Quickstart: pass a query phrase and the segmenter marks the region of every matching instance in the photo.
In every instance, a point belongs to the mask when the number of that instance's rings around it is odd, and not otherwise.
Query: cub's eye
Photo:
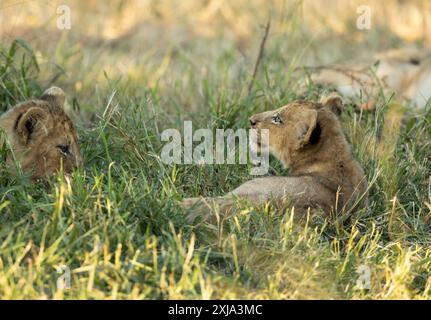
[[[62,153],[65,155],[69,155],[70,153],[69,146],[67,145],[58,145],[57,147],[60,151]]]
[[[281,124],[282,122],[282,121],[281,117],[277,114],[273,116],[272,119],[272,123],[277,124]]]

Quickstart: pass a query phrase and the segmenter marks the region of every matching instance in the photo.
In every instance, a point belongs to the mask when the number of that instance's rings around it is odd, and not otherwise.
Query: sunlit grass
[[[222,223],[189,225],[177,203],[184,197],[222,195],[250,178],[248,165],[178,166],[165,165],[160,158],[161,147],[160,134],[164,128],[182,129],[183,120],[193,120],[193,128],[247,128],[249,116],[255,112],[280,106],[299,97],[317,99],[322,89],[311,84],[304,92],[298,92],[299,82],[288,70],[347,44],[312,37],[302,24],[299,5],[294,3],[290,15],[275,16],[264,58],[251,93],[247,91],[262,32],[259,23],[253,23],[252,4],[242,19],[255,27],[251,30],[235,31],[234,35],[224,34],[218,20],[210,25],[214,29],[191,33],[186,27],[174,34],[159,34],[153,25],[115,43],[91,39],[81,45],[83,35],[74,29],[44,47],[35,39],[33,50],[23,42],[3,43],[0,55],[0,110],[4,111],[23,99],[39,95],[44,87],[61,71],[57,83],[67,91],[71,112],[78,125],[85,168],[75,174],[71,180],[54,178],[46,185],[33,185],[24,177],[11,175],[4,163],[0,163],[0,297],[6,299],[32,298],[125,299],[376,299],[431,299],[431,157],[431,110],[418,111],[405,104],[400,109],[387,97],[381,97],[375,113],[359,112],[348,104],[341,121],[356,157],[364,167],[370,184],[369,209],[354,214],[348,222],[342,224],[332,219],[312,219],[306,225],[293,223],[290,209],[280,213],[270,206],[255,208],[244,206],[232,217]],[[358,44],[350,38],[345,41],[352,46],[345,51],[376,49],[377,38],[374,30],[367,41]],[[71,288],[63,291],[57,287],[59,266],[67,266],[71,272]],[[357,283],[361,266],[369,268],[371,275],[369,289],[364,289]],[[271,158],[270,174],[287,174],[278,161]],[[176,11],[162,3],[158,10],[168,16]],[[403,121],[391,123],[401,109]],[[229,17],[229,8],[220,14]],[[173,30],[160,24],[160,30]],[[143,45],[140,36],[149,41]],[[184,25],[191,25],[188,16]]]

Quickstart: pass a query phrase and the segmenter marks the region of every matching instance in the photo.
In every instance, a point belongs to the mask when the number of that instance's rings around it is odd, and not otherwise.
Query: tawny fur
[[[311,75],[313,83],[326,86],[330,85],[335,87],[343,96],[351,98],[364,96],[370,99],[369,103],[365,103],[362,107],[366,109],[373,109],[376,104],[372,101],[382,88],[388,96],[395,93],[397,99],[406,99],[413,102],[416,106],[422,108],[426,106],[427,102],[431,97],[431,50],[420,50],[412,48],[400,48],[377,54],[369,59],[348,61],[344,63],[318,67]]]
[[[342,111],[342,102],[340,96],[332,95],[319,103],[303,101],[294,102],[275,110],[254,115],[250,119],[253,128],[258,130],[269,129],[269,150],[274,155],[286,166],[290,167],[291,176],[283,177],[263,177],[250,180],[240,186],[223,197],[213,198],[190,198],[183,200],[182,205],[185,209],[191,209],[188,219],[192,220],[201,215],[205,218],[211,215],[213,208],[217,207],[222,215],[230,212],[235,201],[242,198],[254,205],[262,205],[271,199],[280,204],[288,202],[294,206],[297,215],[303,216],[308,212],[322,211],[328,214],[352,211],[354,209],[362,208],[366,205],[367,191],[367,181],[363,170],[357,161],[353,157],[351,149],[346,140],[337,115]],[[275,125],[272,120],[277,114],[283,122]]]
[[[63,91],[60,88],[52,87],[45,91],[41,98],[23,102],[15,106],[0,117],[0,128],[5,134],[5,138],[0,138],[0,143],[2,146],[6,139],[13,153],[9,153],[6,160],[12,172],[14,167],[13,162],[14,158],[19,162],[23,171],[31,176],[35,180],[49,176],[60,171],[61,165],[64,173],[69,174],[75,168],[82,163],[78,142],[78,137],[76,131],[72,122],[64,110],[65,96]]]

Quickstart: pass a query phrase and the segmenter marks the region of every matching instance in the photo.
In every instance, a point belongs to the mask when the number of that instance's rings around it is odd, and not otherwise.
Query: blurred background
[[[111,1],[81,0],[69,1],[43,0],[26,1],[20,0],[1,0],[0,5],[0,37],[2,46],[7,47],[14,38],[22,38],[34,49],[40,68],[41,84],[55,83],[64,87],[71,96],[79,96],[84,105],[92,98],[97,90],[111,81],[119,83],[133,95],[141,88],[152,88],[156,86],[161,94],[165,94],[179,102],[184,110],[195,110],[203,101],[197,97],[189,98],[182,93],[187,92],[191,96],[202,91],[202,78],[221,88],[237,89],[245,84],[240,79],[250,78],[267,21],[272,21],[266,48],[267,59],[263,62],[265,70],[271,77],[271,70],[285,69],[308,64],[335,62],[339,60],[369,56],[374,52],[406,46],[425,47],[431,44],[431,1],[422,0],[348,1],[326,0],[238,0],[234,1],[220,0],[115,0]],[[59,4],[70,8],[71,23],[70,29],[60,30],[57,26]],[[370,29],[357,28],[357,20],[364,5],[370,9]],[[271,81],[285,81],[274,74]]]

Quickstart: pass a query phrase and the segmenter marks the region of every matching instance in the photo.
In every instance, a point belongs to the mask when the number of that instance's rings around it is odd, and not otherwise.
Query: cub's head
[[[72,122],[64,110],[65,96],[63,91],[60,88],[52,87],[45,91],[40,99],[27,101],[19,104],[0,117],[0,126],[3,130],[14,154],[21,166],[24,172],[30,174],[33,179],[39,179],[58,173],[62,167],[64,173],[69,174],[78,166],[83,162],[80,153],[77,134]],[[7,160],[11,163],[13,158],[10,155]]]
[[[296,101],[277,109],[253,115],[250,119],[251,128],[258,130],[257,141],[252,141],[252,144],[257,143],[258,146],[268,147],[270,152],[279,159],[286,165],[288,165],[302,154],[308,153],[324,139],[328,139],[330,135],[336,136],[341,134],[341,130],[337,115],[341,114],[343,106],[341,97],[334,94],[322,99],[320,103],[305,101]],[[269,135],[269,146],[265,145],[260,133],[260,131],[266,129]],[[322,130],[325,126],[325,136],[322,135]]]

